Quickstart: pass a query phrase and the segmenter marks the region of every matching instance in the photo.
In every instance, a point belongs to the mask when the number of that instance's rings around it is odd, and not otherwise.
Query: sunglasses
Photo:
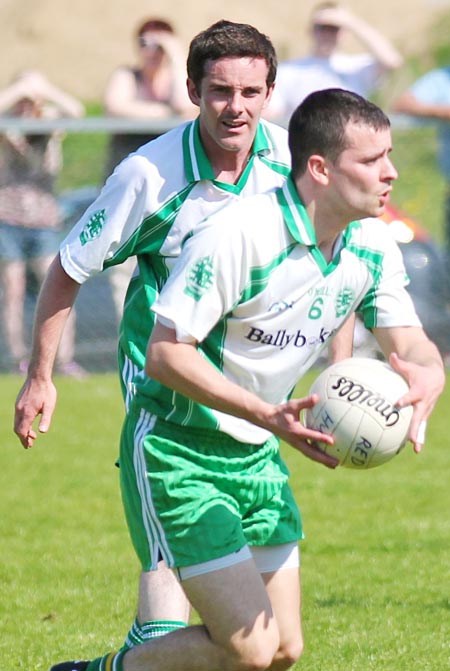
[[[314,30],[318,31],[335,32],[335,33],[339,32],[340,28],[338,26],[325,24],[314,24]]]
[[[138,37],[138,43],[141,48],[152,49],[156,51],[163,51],[163,48],[161,46],[154,38],[143,35]]]

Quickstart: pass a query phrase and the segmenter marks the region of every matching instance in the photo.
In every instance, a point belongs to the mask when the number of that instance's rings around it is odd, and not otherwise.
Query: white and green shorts
[[[278,441],[275,437],[260,445],[242,443],[221,432],[182,427],[164,422],[133,403],[124,425],[121,440],[120,465],[121,488],[125,512],[132,541],[144,571],[155,569],[161,557],[171,567],[185,567],[223,557],[239,550],[245,546],[275,546],[296,541],[302,537],[301,516],[288,483],[288,469],[280,457]]]

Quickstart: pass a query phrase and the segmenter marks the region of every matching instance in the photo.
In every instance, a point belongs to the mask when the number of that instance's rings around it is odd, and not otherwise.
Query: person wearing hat
[[[273,119],[288,120],[292,113],[303,99],[313,91],[331,88],[343,88],[367,97],[376,89],[385,74],[400,67],[404,59],[391,42],[365,21],[337,3],[325,2],[316,6],[311,15],[310,26],[311,50],[308,56],[281,63],[278,70],[277,81],[273,96],[265,117]],[[345,34],[350,34],[365,47],[365,52],[348,54],[338,50],[341,41]]]

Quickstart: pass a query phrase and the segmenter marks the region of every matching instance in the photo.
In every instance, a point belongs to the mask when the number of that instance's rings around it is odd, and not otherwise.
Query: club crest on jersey
[[[354,291],[350,288],[345,288],[337,294],[335,302],[336,317],[340,317],[345,316],[351,307],[354,300]]]
[[[101,232],[106,221],[105,209],[96,211],[92,214],[89,220],[84,227],[79,237],[80,241],[83,246],[88,242],[93,240],[99,236]]]
[[[212,261],[211,257],[207,256],[200,259],[193,264],[187,269],[186,276],[186,284],[185,293],[193,298],[197,301],[210,289],[213,283],[214,273]]]

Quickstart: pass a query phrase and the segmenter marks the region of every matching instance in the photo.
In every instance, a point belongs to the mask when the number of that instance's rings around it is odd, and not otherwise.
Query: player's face
[[[188,89],[192,102],[200,107],[200,130],[203,143],[208,154],[216,155],[219,149],[228,152],[247,153],[251,148],[262,111],[270,99],[272,88],[268,89],[266,81],[268,70],[267,62],[262,58],[238,57],[227,57],[206,63],[205,74],[201,83],[200,91],[196,90],[192,81],[188,80]]]
[[[377,217],[383,214],[392,188],[392,183],[398,176],[397,172],[390,159],[390,153],[392,149],[391,134],[389,128],[376,130],[366,125],[351,123],[347,126],[346,133],[347,146],[334,163],[328,164],[329,176],[330,197],[334,199],[332,204],[335,211],[340,212],[349,220],[372,216]]]

